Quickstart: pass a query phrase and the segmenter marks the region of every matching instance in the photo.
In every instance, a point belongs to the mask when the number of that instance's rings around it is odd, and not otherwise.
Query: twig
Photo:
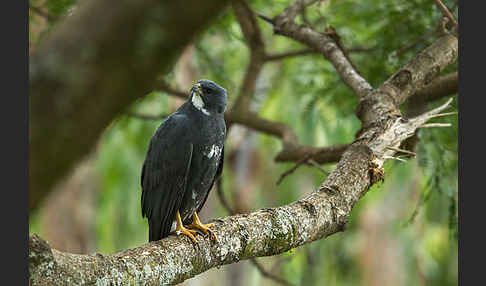
[[[304,50],[293,51],[277,54],[267,54],[265,58],[265,61],[275,61],[291,57],[299,56],[304,55],[316,54],[320,54],[321,53],[317,51],[312,49],[302,49]]]
[[[276,185],[278,185],[282,182],[285,177],[291,174],[297,170],[301,165],[306,163],[312,155],[310,153],[303,158],[296,162],[296,163],[294,166],[283,173],[282,173],[276,183]]]
[[[310,159],[305,162],[309,165],[313,166],[318,169],[323,173],[326,175],[329,175],[329,172],[324,169],[314,160],[312,159]]]
[[[459,112],[446,112],[448,113],[443,113],[432,115],[429,117],[432,118],[446,116],[459,114],[457,113]]]
[[[216,187],[217,195],[222,205],[228,212],[231,215],[235,214],[235,212],[232,207],[231,207],[224,194],[222,187],[222,177],[216,181]]]
[[[274,280],[274,281],[283,285],[292,286],[294,286],[295,285],[265,270],[262,265],[257,262],[255,258],[251,258],[250,261],[260,272],[264,277]]]
[[[442,0],[434,0],[434,1],[438,7],[444,15],[444,16],[448,18],[454,26],[457,26],[457,23],[454,17],[448,9],[441,1]]]
[[[382,158],[386,159],[390,159],[397,160],[403,162],[407,162],[407,161],[398,157],[390,156],[385,156]]]
[[[320,54],[322,53],[318,51],[313,49],[301,49],[303,50],[291,51],[278,54],[267,54],[265,57],[265,61],[276,61],[292,57],[306,55]],[[348,54],[349,53],[357,53],[368,52],[374,50],[374,48],[356,47],[347,49]]]
[[[453,126],[449,123],[427,123],[429,124],[424,124],[419,127],[419,128],[423,128],[440,127],[449,127]]]
[[[411,156],[416,157],[416,153],[406,150],[394,147],[388,146],[387,149],[393,150],[399,152],[411,155]]]

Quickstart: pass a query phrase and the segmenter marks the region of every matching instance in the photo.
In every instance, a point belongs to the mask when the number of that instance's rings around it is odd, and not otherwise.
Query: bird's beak
[[[196,83],[192,88],[192,92],[196,94],[197,95],[202,96],[202,91],[200,83]]]

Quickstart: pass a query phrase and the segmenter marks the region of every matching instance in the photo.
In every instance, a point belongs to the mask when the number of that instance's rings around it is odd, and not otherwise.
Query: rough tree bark
[[[230,1],[224,0],[207,0],[202,6],[199,1],[168,1],[146,0],[134,1],[93,0],[81,2],[79,7],[56,28],[46,41],[40,42],[30,57],[29,75],[30,93],[30,161],[29,172],[30,179],[29,210],[35,209],[50,190],[55,182],[70,171],[74,163],[90,150],[104,129],[113,118],[139,97],[154,89],[157,77],[169,71],[182,50],[224,7]]]
[[[447,34],[440,38],[376,89],[372,89],[366,81],[345,62],[344,55],[333,48],[328,56],[335,65],[344,82],[354,90],[361,99],[357,113],[363,125],[355,141],[346,148],[336,168],[315,192],[300,200],[281,207],[264,209],[248,214],[231,216],[216,220],[214,229],[220,242],[203,239],[196,245],[184,237],[171,237],[110,255],[78,255],[60,252],[52,248],[37,235],[30,236],[29,266],[31,283],[46,284],[74,284],[116,285],[141,284],[151,285],[176,284],[211,268],[255,257],[275,255],[344,230],[353,206],[368,191],[371,186],[384,178],[383,162],[394,155],[401,142],[411,136],[431,118],[435,117],[450,104],[451,100],[436,109],[413,118],[404,119],[397,106],[434,79],[442,69],[456,60],[458,53],[458,42],[455,36]],[[310,45],[317,44],[319,49],[326,50],[318,45],[333,46],[329,41],[316,39],[314,34],[305,32],[301,28],[291,25],[280,25],[280,33],[300,40]],[[345,68],[339,72],[338,64]]]

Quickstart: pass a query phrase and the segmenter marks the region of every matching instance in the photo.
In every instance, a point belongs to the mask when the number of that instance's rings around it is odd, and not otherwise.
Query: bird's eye
[[[204,87],[203,89],[204,93],[209,94],[211,93],[211,89]]]

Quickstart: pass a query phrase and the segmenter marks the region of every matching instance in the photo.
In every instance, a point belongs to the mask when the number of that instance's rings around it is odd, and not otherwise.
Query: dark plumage
[[[221,174],[223,166],[224,150],[224,141],[226,134],[226,127],[223,114],[226,108],[226,90],[210,80],[200,80],[192,87],[190,99],[182,105],[160,125],[151,139],[149,147],[142,169],[141,177],[142,193],[141,202],[142,216],[148,218],[149,230],[149,241],[154,241],[168,236],[178,211],[184,224],[191,223],[192,214],[201,210],[215,181]]]

